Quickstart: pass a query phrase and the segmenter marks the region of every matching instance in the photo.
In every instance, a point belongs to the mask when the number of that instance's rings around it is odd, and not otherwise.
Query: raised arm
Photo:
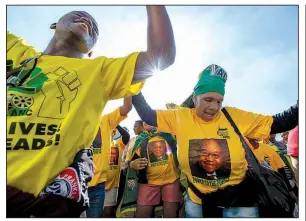
[[[143,121],[152,126],[158,127],[157,126],[157,115],[155,110],[154,110],[148,105],[141,92],[139,94],[132,97],[132,102],[138,114]]]
[[[273,121],[270,134],[275,134],[285,132],[291,130],[297,126],[298,124],[298,104],[291,106],[289,109],[284,111],[284,112],[274,115],[273,116]]]
[[[132,97],[125,97],[123,100],[123,104],[120,108],[120,114],[121,116],[125,116],[131,111],[132,107]]]
[[[147,40],[147,51],[141,52],[137,59],[135,71],[132,83],[135,83],[146,79],[152,75],[153,70],[163,70],[173,64],[175,59],[176,54],[176,50],[174,36],[172,26],[165,6],[146,6],[148,19]]]
[[[115,128],[117,128],[122,137],[122,141],[124,145],[127,145],[130,139],[130,134],[127,132],[129,131],[127,131],[119,125]]]

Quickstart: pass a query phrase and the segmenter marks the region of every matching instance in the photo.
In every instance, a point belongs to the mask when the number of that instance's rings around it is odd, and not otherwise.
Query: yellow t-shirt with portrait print
[[[122,137],[121,138],[115,141],[113,140],[111,147],[111,154],[109,164],[109,168],[107,172],[106,179],[105,189],[108,190],[109,190],[112,188],[117,188],[119,185],[120,174],[121,166],[121,161],[123,153],[124,150],[126,145],[123,144]]]
[[[169,144],[161,137],[157,136],[149,139],[146,150],[147,152],[148,165],[147,170],[147,176],[148,184],[157,185],[162,185],[171,184],[179,178],[179,173],[178,169],[175,164],[174,157]],[[141,156],[141,148],[138,148],[135,153],[139,156]]]
[[[180,108],[176,110],[157,110],[157,120],[158,130],[167,133],[175,134],[178,142],[178,159],[181,169],[186,175],[189,181],[198,189],[203,193],[210,193],[226,187],[226,186],[238,184],[244,179],[247,168],[247,163],[245,157],[245,152],[238,136],[224,115],[220,110],[212,121],[208,122],[204,121],[196,115],[195,109],[184,108]],[[272,117],[251,113],[227,106],[226,108],[243,135],[252,138],[266,138],[269,134],[273,119]],[[201,205],[201,201],[189,188],[188,193],[192,201]]]
[[[99,57],[95,59],[83,59],[44,55],[25,43],[22,39],[7,31],[7,60],[11,60],[14,69],[18,69],[25,60],[38,55],[36,66],[34,61],[28,64],[23,74],[33,68],[31,75],[20,85],[7,87],[7,184],[23,191],[37,196],[45,186],[71,164],[77,152],[90,146],[98,130],[100,116],[106,104],[110,100],[137,94],[144,83],[131,84],[136,62],[139,53],[135,53],[123,58],[113,58]]]
[[[248,143],[257,159],[261,162],[265,162],[270,166],[276,171],[277,171],[281,168],[285,167],[286,166],[282,159],[275,150],[272,149],[269,144],[259,143],[259,147],[255,149],[247,140],[246,142]]]
[[[109,161],[111,154],[112,134],[112,130],[116,128],[120,122],[127,118],[127,114],[126,116],[121,116],[120,112],[120,108],[117,108],[117,109],[110,113],[103,115],[101,121],[100,125],[101,133],[101,139],[102,143],[100,147],[93,148],[93,159],[95,166],[95,173],[93,179],[89,182],[88,186],[90,187],[95,186],[100,183],[106,182],[107,178],[107,173],[109,169]]]

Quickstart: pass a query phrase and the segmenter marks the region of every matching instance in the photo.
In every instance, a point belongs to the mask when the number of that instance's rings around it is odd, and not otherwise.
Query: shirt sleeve
[[[132,85],[132,80],[134,75],[136,63],[138,57],[141,52],[136,52],[138,53],[133,53],[125,57],[121,58],[106,58],[103,64],[101,72],[102,76],[102,82],[104,82],[104,89],[110,100],[118,99],[124,97],[135,95],[140,91],[144,84],[144,81],[139,82]]]
[[[271,156],[274,162],[274,166],[275,165],[277,170],[281,168],[284,168],[286,166],[284,162],[280,156],[275,152],[274,152],[270,154],[272,155]]]
[[[115,129],[120,122],[127,118],[127,114],[126,116],[121,116],[120,112],[120,108],[117,108],[116,110],[110,113],[105,115],[104,117],[107,117],[107,119],[111,129]]]
[[[263,139],[267,138],[270,134],[271,128],[271,126],[273,122],[273,118],[272,116],[268,116],[245,111],[235,108],[230,107],[226,107],[226,111],[227,110],[239,129],[243,136],[250,138],[257,139]]]
[[[157,130],[162,132],[169,133],[176,135],[177,133],[177,126],[178,114],[178,110],[158,110],[156,111],[157,117]]]
[[[118,141],[118,143],[119,149],[120,147],[123,152],[126,146],[123,142],[122,140],[122,136]]]
[[[37,56],[39,54],[35,49],[34,47],[27,44],[22,38],[18,37],[11,33],[12,32],[7,31],[7,60],[12,60],[13,62],[13,68],[21,65],[19,64],[29,58]]]

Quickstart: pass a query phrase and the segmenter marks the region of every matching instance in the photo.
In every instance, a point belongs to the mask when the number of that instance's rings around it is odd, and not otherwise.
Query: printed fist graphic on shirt
[[[44,86],[41,91],[45,97],[39,112],[38,116],[43,117],[48,117],[53,118],[62,119],[68,114],[71,104],[75,99],[77,95],[78,91],[78,87],[80,87],[81,83],[76,72],[74,71],[68,71],[61,67],[56,70],[47,74],[48,79],[47,83],[51,81],[53,82]]]

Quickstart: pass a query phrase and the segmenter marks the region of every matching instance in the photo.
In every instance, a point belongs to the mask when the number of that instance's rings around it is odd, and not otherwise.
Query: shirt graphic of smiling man
[[[190,140],[190,148],[189,152],[190,160],[190,168],[193,176],[208,180],[214,180],[228,178],[230,174],[230,158],[226,140],[224,139],[203,139],[199,140]]]

